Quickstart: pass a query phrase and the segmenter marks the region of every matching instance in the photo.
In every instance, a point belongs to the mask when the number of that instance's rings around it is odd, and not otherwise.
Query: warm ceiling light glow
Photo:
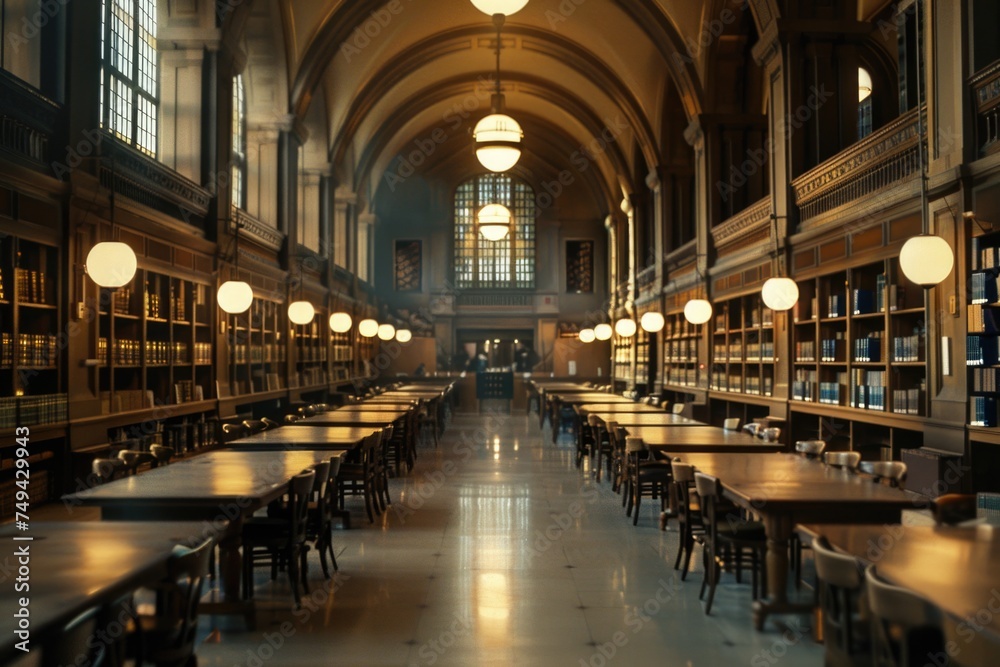
[[[785,277],[769,278],[764,284],[761,291],[761,295],[765,305],[775,311],[786,311],[792,308],[798,300],[799,294],[799,290],[796,283],[792,279]]]
[[[580,331],[578,335],[580,341],[584,343],[590,343],[594,341],[596,337],[594,329],[589,328],[585,328]]]
[[[612,334],[612,327],[606,323],[602,323],[595,326],[594,330],[596,339],[604,341],[610,339]]]
[[[686,304],[684,310],[685,319],[692,324],[698,325],[706,323],[711,319],[713,312],[713,307],[711,303],[704,299],[691,299]]]
[[[368,318],[359,322],[358,331],[361,336],[370,338],[376,336],[378,332],[379,326],[376,320]]]
[[[109,288],[120,287],[130,282],[135,275],[137,268],[137,260],[134,252],[128,244],[121,242],[100,242],[93,247],[88,254],[86,261],[86,271],[93,281],[100,286]]]
[[[631,337],[637,332],[637,326],[635,321],[630,318],[621,318],[615,324],[615,332],[622,337]]]
[[[643,330],[652,333],[660,332],[665,326],[665,317],[660,313],[653,310],[642,315],[640,321],[640,325]]]
[[[899,260],[900,267],[907,279],[923,287],[930,287],[938,285],[950,274],[954,264],[954,253],[947,241],[937,235],[920,235],[908,239],[901,249]]]
[[[228,280],[219,287],[217,294],[217,301],[220,308],[225,312],[231,314],[237,314],[242,313],[249,309],[253,300],[253,292],[251,286],[247,283],[243,281],[233,280]]]
[[[353,324],[353,321],[351,315],[345,312],[336,312],[329,317],[329,325],[331,330],[337,333],[344,333],[348,332]]]
[[[521,153],[519,145],[523,137],[523,131],[518,122],[506,114],[498,113],[492,113],[479,121],[474,128],[473,135],[477,145],[476,149],[477,157],[484,168],[494,172],[503,172],[512,168],[519,160]]]
[[[494,241],[498,241],[504,238],[508,235],[512,216],[509,209],[499,204],[488,204],[481,209],[477,215],[478,227],[480,232],[486,240]]]
[[[386,323],[379,326],[376,333],[379,339],[385,341],[392,340],[395,336],[396,332],[395,327],[391,324]]]
[[[405,343],[409,342],[412,338],[412,332],[408,329],[398,329],[395,334],[396,341],[400,343]]]
[[[480,11],[488,15],[503,14],[508,16],[513,14],[520,10],[527,4],[528,0],[471,0],[473,5]]]
[[[288,316],[291,322],[298,325],[303,325],[311,323],[315,316],[315,307],[308,301],[295,301],[288,306]]]
[[[859,67],[858,70],[858,83],[859,103],[871,95],[873,89],[871,76],[867,70]]]

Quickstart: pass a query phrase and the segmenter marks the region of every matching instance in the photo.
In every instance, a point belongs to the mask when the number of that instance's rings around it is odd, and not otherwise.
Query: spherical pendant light
[[[309,324],[315,318],[315,308],[309,301],[301,300],[290,304],[288,308],[288,316],[291,322],[297,325],[302,325]]]
[[[799,290],[794,280],[786,277],[769,278],[764,284],[761,291],[761,295],[765,305],[775,311],[786,311],[792,308],[798,300],[799,294]]]
[[[109,288],[120,287],[130,282],[135,275],[137,268],[137,260],[134,252],[128,244],[121,242],[100,242],[93,247],[88,254],[86,261],[86,271],[93,281],[100,286]]]
[[[589,328],[585,328],[580,331],[578,335],[579,340],[584,343],[590,343],[594,341],[596,337],[594,329]]]
[[[409,342],[412,338],[412,332],[408,329],[398,329],[395,334],[396,341],[400,343],[405,343]]]
[[[642,315],[640,321],[640,325],[643,330],[647,332],[654,333],[661,331],[665,325],[665,317],[660,313],[653,310]]]
[[[346,333],[351,329],[353,322],[351,315],[345,312],[336,312],[329,317],[329,325],[332,331],[338,333]]]
[[[939,284],[951,273],[954,263],[954,254],[951,247],[946,240],[938,236],[932,235],[920,235],[908,239],[901,249],[899,260],[901,270],[909,280],[923,287],[931,287]]]
[[[379,326],[376,320],[368,318],[359,322],[358,331],[361,336],[369,338],[376,336],[378,332]]]
[[[521,152],[519,145],[523,137],[523,132],[519,123],[509,116],[501,113],[492,113],[479,121],[474,128],[473,135],[476,142],[476,155],[483,167],[494,172],[503,172],[509,170],[518,162]]]
[[[527,4],[528,0],[471,0],[473,5],[479,10],[484,13],[491,16],[497,14],[512,15],[523,8]]]
[[[707,322],[711,319],[713,312],[713,307],[711,303],[704,299],[691,299],[685,304],[684,313],[685,318],[689,323],[697,325],[703,324]]]
[[[858,68],[858,81],[859,103],[872,94],[873,86],[870,74],[865,68]]]
[[[610,339],[613,332],[612,327],[606,323],[602,323],[594,326],[595,339],[604,341]]]
[[[477,218],[479,230],[483,237],[491,241],[497,241],[501,240],[507,236],[509,232],[511,220],[511,212],[506,207],[499,204],[488,204],[479,211]]]
[[[636,334],[637,328],[635,321],[630,318],[621,318],[615,324],[615,332],[622,337],[630,337]]]
[[[391,340],[395,337],[396,331],[394,325],[386,323],[388,324],[381,324],[377,330],[377,335],[380,340],[385,341]]]
[[[217,294],[217,301],[220,308],[225,312],[231,314],[237,314],[242,313],[249,309],[253,300],[253,291],[249,284],[243,281],[234,280],[230,280],[223,283],[219,288]]]

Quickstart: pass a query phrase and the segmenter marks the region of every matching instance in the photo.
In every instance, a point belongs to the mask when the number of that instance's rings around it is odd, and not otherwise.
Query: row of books
[[[664,347],[664,352],[665,356],[668,361],[678,361],[682,362],[697,361],[698,341],[693,339],[667,341]]]
[[[886,387],[881,385],[854,385],[852,389],[851,407],[870,410],[885,411],[886,407]]]
[[[911,389],[901,389],[893,390],[892,395],[892,411],[895,413],[915,415],[920,415],[923,413],[924,391],[918,388]]]
[[[155,319],[163,319],[161,309],[161,299],[159,294],[150,291],[148,281],[146,284],[146,290],[144,294],[144,309],[147,317]]]
[[[974,335],[967,335],[966,353],[968,366],[992,366],[998,364],[998,341],[996,337],[992,336]]]
[[[759,310],[755,308],[750,311],[750,319],[749,326],[755,328],[773,326],[773,311],[769,308],[763,307]]]
[[[142,348],[141,341],[132,339],[116,339],[111,347],[111,354],[110,359],[112,364],[123,366],[137,366],[141,364],[141,352]],[[108,350],[108,340],[104,337],[100,337],[98,341],[98,357],[103,360],[107,358]]]
[[[841,362],[846,361],[846,340],[842,338],[837,338],[833,339],[824,339],[820,341],[821,362]]]
[[[969,423],[973,426],[994,427],[998,425],[997,416],[997,398],[989,396],[972,396],[970,402],[970,408]]]
[[[132,288],[129,286],[124,286],[116,289],[112,294],[112,304],[113,312],[117,314],[131,314],[130,307],[132,296]]]
[[[797,341],[795,344],[795,357],[796,361],[805,362],[816,362],[816,348],[815,341]]]
[[[768,396],[771,396],[773,391],[773,378],[767,376],[763,377],[755,376],[746,376],[744,386],[744,392],[748,394]]]
[[[187,305],[184,290],[181,288],[179,296],[175,293],[176,287],[172,281],[170,288],[170,300],[171,318],[175,321],[187,321]]]
[[[846,373],[843,378],[835,382],[823,382],[819,383],[819,395],[818,402],[822,404],[835,405],[843,405],[843,399],[846,395]],[[838,378],[842,375],[838,373]]]
[[[297,375],[301,386],[312,386],[328,384],[328,377],[326,371],[319,368],[312,368],[304,370]]]
[[[35,396],[5,397],[0,399],[0,428],[13,428],[19,426],[24,426],[57,423],[67,421],[68,417],[68,395],[64,393]]]
[[[972,273],[970,282],[971,300],[972,304],[981,304],[996,303],[998,300],[998,276],[992,273]]]
[[[340,345],[334,345],[332,348],[332,361],[352,361],[354,357],[353,348],[352,346]]]
[[[663,336],[667,338],[687,336],[695,336],[699,334],[699,327],[682,318],[678,318],[677,320],[667,321],[663,330]]]
[[[44,304],[48,303],[46,276],[45,272],[28,269],[19,268],[15,268],[15,285],[18,301],[22,303],[29,303]]]
[[[249,346],[245,344],[240,344],[233,347],[234,358],[236,364],[247,363],[282,363],[286,361],[287,357],[287,351],[285,345],[255,345]]]
[[[204,400],[204,393],[202,385],[195,385],[193,381],[186,380],[175,383],[174,387],[175,393],[175,402],[179,404],[188,402]]]
[[[669,368],[667,371],[667,383],[677,386],[684,386],[693,387],[698,385],[698,368]]]
[[[724,371],[713,371],[711,377],[711,383],[710,388],[718,391],[743,392],[743,376],[740,374],[728,374]],[[751,379],[748,376],[747,380]]]
[[[40,367],[57,365],[59,351],[57,337],[53,335],[19,334],[16,357],[18,366],[31,366]],[[4,350],[3,357],[8,356]]]
[[[153,390],[120,390],[113,393],[107,391],[101,392],[101,408],[102,414],[109,414],[154,408],[155,404]]]
[[[831,318],[844,317],[847,315],[847,310],[846,295],[842,294],[832,294],[827,297],[827,317]]]
[[[967,323],[969,332],[996,333],[1000,332],[1000,315],[996,308],[985,307],[981,304],[971,304],[967,306]]]
[[[1000,266],[1000,247],[998,247],[995,238],[985,237],[974,237],[972,240],[972,261],[974,270],[995,268]]]
[[[853,340],[854,356],[854,360],[860,362],[881,362],[882,339],[880,335],[873,335]]]
[[[771,362],[775,361],[774,342],[766,342],[764,343],[748,343],[746,346],[746,361],[752,362],[757,361]]]
[[[914,334],[909,336],[893,337],[893,360],[899,362],[918,362],[923,360],[924,338],[921,334]]]
[[[969,372],[972,378],[973,392],[996,392],[1000,391],[1000,368],[970,368]]]

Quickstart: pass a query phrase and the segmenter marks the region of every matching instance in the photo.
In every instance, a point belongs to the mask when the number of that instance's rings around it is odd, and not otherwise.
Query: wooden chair
[[[642,439],[638,437],[628,436],[625,440],[625,446],[628,487],[627,509],[626,515],[632,517],[633,525],[637,525],[642,497],[647,495],[654,499],[660,498],[660,512],[666,512],[669,488],[673,481],[670,462],[653,461]]]
[[[580,468],[584,459],[587,458],[592,459],[595,446],[595,442],[596,435],[599,431],[600,422],[595,415],[587,415],[586,420],[587,428],[581,428],[576,438],[577,446],[575,460],[575,467]],[[577,413],[577,419],[582,420],[579,410],[574,405],[574,409]]]
[[[122,478],[128,473],[124,463],[121,459],[97,458],[92,461],[92,474],[95,484],[104,484]]]
[[[752,572],[752,594],[755,601],[766,588],[766,576],[765,557],[767,545],[764,527],[760,522],[744,520],[735,507],[723,499],[721,483],[718,478],[695,472],[695,484],[701,503],[703,520],[705,524],[705,542],[704,555],[706,572],[699,597],[703,597],[707,587],[709,593],[705,608],[706,615],[710,613],[718,580],[724,567],[735,561],[738,582],[740,577],[744,552],[749,552]]]
[[[929,655],[943,654],[945,647],[941,628],[942,614],[936,606],[909,590],[889,584],[877,574],[876,568],[872,564],[865,573],[868,606],[872,615],[872,630],[873,664],[879,667],[923,667]]]
[[[152,445],[150,449],[150,453],[153,457],[153,467],[157,467],[161,465],[166,465],[170,463],[176,452],[173,448],[161,445]]]
[[[252,517],[244,523],[242,536],[243,544],[243,589],[244,599],[253,598],[253,574],[255,565],[266,564],[271,566],[271,579],[276,580],[279,566],[283,564],[287,565],[296,609],[301,605],[299,582],[308,594],[306,547],[305,547],[309,502],[316,474],[313,469],[309,469],[296,476],[290,481],[288,491],[288,502],[282,512],[283,516],[271,517]]]
[[[825,665],[829,667],[861,667],[871,664],[871,648],[869,638],[868,620],[862,613],[860,605],[866,603],[864,597],[864,568],[854,557],[834,550],[824,536],[819,536],[812,541],[816,572],[819,583],[819,602],[823,620],[823,639],[825,646]]]
[[[250,435],[256,434],[262,432],[267,429],[267,425],[263,420],[253,419],[242,420],[242,425]]]
[[[238,439],[248,435],[248,429],[242,424],[226,423],[221,425],[222,437],[222,441],[223,443]]]
[[[826,441],[815,439],[813,440],[800,440],[795,442],[795,451],[805,458],[814,459],[821,458],[826,447]],[[772,440],[765,435],[765,439],[772,441],[777,441],[777,436]],[[765,429],[765,433],[770,430],[772,429]],[[780,429],[778,436],[780,438]]]
[[[343,510],[346,495],[360,495],[364,498],[366,512],[371,523],[374,523],[374,518],[378,509],[378,505],[375,495],[375,458],[377,454],[376,449],[380,447],[382,433],[382,429],[376,429],[372,434],[366,437],[360,449],[360,461],[355,463],[341,463],[338,477],[339,493],[339,506]]]
[[[310,502],[308,512],[307,541],[312,541],[320,557],[321,567],[325,578],[330,579],[326,555],[330,557],[334,571],[338,570],[333,545],[333,521],[336,502],[337,480],[340,464],[340,456],[334,456],[327,462],[316,466],[317,475],[314,485],[314,500]]]
[[[40,644],[41,660],[37,663],[44,667],[58,667],[83,664],[93,667],[118,667],[124,664],[127,635],[123,632],[120,637],[109,643],[107,635],[104,630],[122,610],[129,608],[123,600],[105,607],[94,607],[83,612],[70,620],[55,634],[46,637]]]
[[[690,562],[695,542],[704,544],[705,528],[701,513],[701,508],[695,487],[695,466],[674,460],[671,465],[677,505],[677,515],[679,526],[679,539],[677,556],[675,560],[674,569],[682,569],[681,579],[685,580],[690,568]]]
[[[729,431],[735,431],[739,430],[740,421],[741,420],[737,417],[725,419],[723,423],[723,429]]]
[[[281,423],[267,417],[263,417],[260,421],[264,426],[264,430],[270,430],[281,427]]]
[[[156,614],[139,615],[137,619],[139,664],[170,665],[197,665],[194,655],[197,637],[198,609],[204,582],[209,570],[209,560],[214,544],[212,538],[193,549],[180,549],[167,562],[167,577],[152,589],[156,595]]]
[[[975,494],[946,494],[934,499],[931,506],[936,525],[954,525],[977,518],[977,499]]]
[[[897,488],[904,489],[907,473],[907,467],[905,463],[897,461],[864,461],[859,464],[858,469],[862,472],[871,475],[875,483],[884,483]]]
[[[284,418],[284,424],[293,424],[303,418],[297,414],[287,414]]]
[[[592,445],[590,450],[591,460],[595,464],[593,469],[596,481],[601,481],[603,467],[605,461],[608,469],[608,477],[614,482],[612,469],[614,452],[609,429],[603,427],[599,418],[595,415],[588,415],[587,421],[591,436]],[[616,426],[616,422],[610,422],[608,426],[611,430]]]
[[[832,467],[842,468],[850,470],[856,470],[861,459],[861,453],[854,451],[838,451],[836,452],[824,452],[823,457],[823,462]]]
[[[768,427],[758,431],[758,435],[766,442],[775,443],[779,441],[781,436],[781,427]]]
[[[121,461],[124,467],[126,475],[133,475],[137,473],[139,467],[147,463],[151,464],[155,459],[151,453],[142,451],[132,450],[120,450],[117,454],[117,458]]]

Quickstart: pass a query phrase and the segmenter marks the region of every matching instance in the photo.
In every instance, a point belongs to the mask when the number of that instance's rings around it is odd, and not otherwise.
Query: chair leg
[[[339,569],[335,556],[333,545],[332,526],[331,523],[330,529],[330,533],[327,538],[326,543],[326,547],[329,551],[330,556],[334,571],[338,571]]]
[[[708,596],[705,609],[705,614],[709,616],[713,602],[717,584],[717,580],[720,574],[719,567],[716,561],[713,553],[711,557],[706,571],[706,575],[709,579],[708,585],[709,587]]]
[[[687,575],[690,570],[690,563],[693,553],[694,540],[693,536],[689,536],[685,546],[686,556],[681,577],[682,581],[686,580]]]
[[[637,525],[638,520],[640,511],[640,507],[642,495],[642,489],[641,484],[637,484],[634,490],[635,499],[634,502],[634,514],[632,515],[633,521],[633,526]]]
[[[298,565],[298,561],[295,557],[295,553],[290,556],[288,568],[290,584],[292,588],[293,596],[295,603],[295,608],[297,609],[301,607],[301,596],[298,585],[299,581]]]
[[[308,557],[309,545],[303,545],[299,548],[300,568],[300,574],[303,591],[308,595],[310,591],[308,584]]]

